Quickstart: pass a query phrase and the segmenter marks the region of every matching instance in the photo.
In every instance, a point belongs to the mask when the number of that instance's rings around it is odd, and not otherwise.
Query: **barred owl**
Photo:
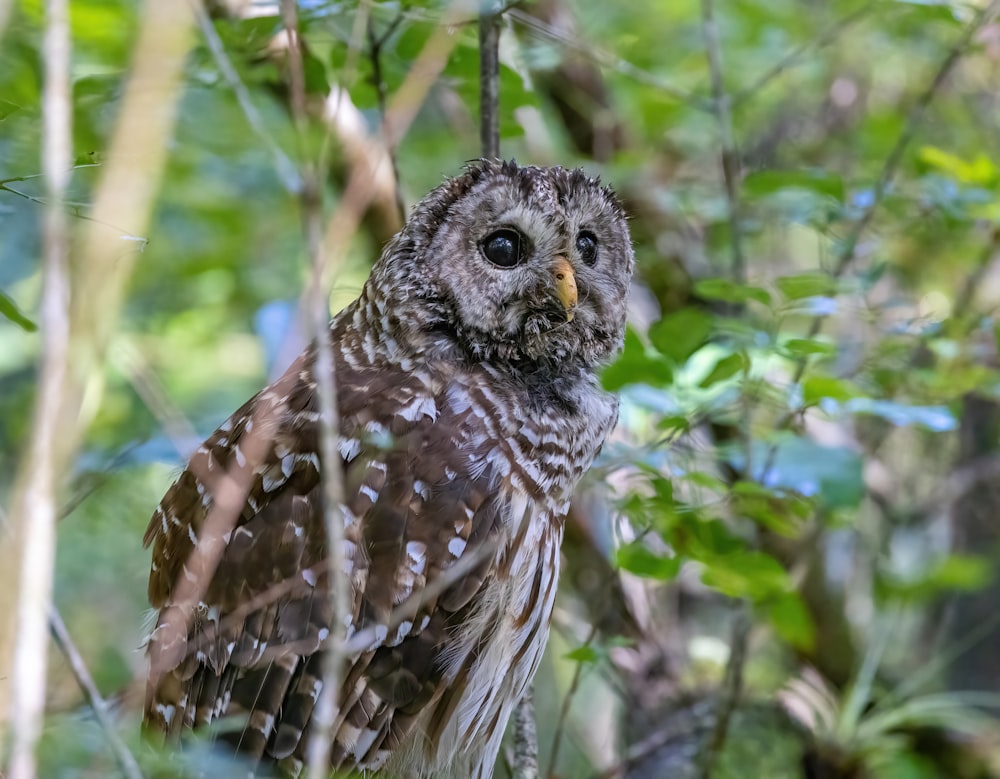
[[[334,617],[328,591],[320,470],[335,466],[343,477],[343,572],[348,586],[348,646],[332,739],[332,765],[413,777],[490,777],[509,715],[539,666],[556,591],[564,520],[572,492],[617,420],[617,401],[600,388],[596,372],[622,345],[633,256],[624,213],[612,192],[581,172],[481,161],[429,193],[380,256],[359,298],[331,321],[328,334],[334,355],[340,458],[326,463],[319,457],[319,408],[313,347],[305,351],[284,375],[241,407],[204,442],[155,510],[144,540],[153,547],[148,596],[159,613],[148,643],[150,663],[144,724],[174,740],[185,730],[213,725],[243,753],[294,775],[305,759],[310,723],[322,682],[320,669]],[[229,506],[227,526],[210,526]]]

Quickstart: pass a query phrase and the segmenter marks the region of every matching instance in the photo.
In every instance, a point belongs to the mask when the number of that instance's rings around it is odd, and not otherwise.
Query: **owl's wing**
[[[154,548],[148,595],[161,614],[149,642],[151,673],[145,709],[146,723],[171,735],[227,717],[235,718],[226,737],[251,756],[303,758],[305,732],[318,694],[322,651],[333,617],[327,594],[325,534],[321,514],[317,399],[307,352],[279,380],[249,401],[207,439],[156,509],[144,540]],[[366,646],[348,659],[333,756],[335,765],[378,765],[405,736],[424,707],[439,694],[450,630],[462,618],[493,564],[492,548],[506,509],[499,502],[489,453],[496,444],[453,409],[437,407],[426,373],[358,366],[338,358],[337,381],[345,495],[345,571],[352,597],[348,633],[365,638]],[[213,508],[223,502],[227,479],[249,483],[246,500],[233,526],[222,529],[221,558],[198,599],[191,622],[175,628],[163,616],[192,576],[190,562],[205,545]],[[460,578],[438,580],[462,558],[467,562]]]

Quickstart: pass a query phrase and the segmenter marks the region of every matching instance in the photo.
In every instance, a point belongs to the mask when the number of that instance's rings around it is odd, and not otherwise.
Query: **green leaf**
[[[707,388],[715,384],[726,380],[739,373],[744,370],[748,362],[748,358],[743,353],[734,353],[719,360],[707,376],[701,381],[699,386],[703,388]]]
[[[667,315],[651,326],[649,332],[650,341],[661,353],[678,364],[682,364],[693,352],[706,343],[711,332],[712,324],[712,316],[700,308],[686,307]]]
[[[678,573],[681,563],[680,557],[664,557],[654,554],[642,541],[636,541],[617,548],[616,561],[619,567],[641,577],[663,580],[673,579]]]
[[[601,658],[601,654],[592,646],[588,645],[583,645],[565,654],[564,657],[569,660],[581,663],[592,663],[596,662]]]
[[[888,594],[913,600],[926,600],[939,597],[943,591],[973,592],[986,586],[994,576],[991,563],[987,558],[970,555],[953,554],[943,558],[922,571],[916,577],[904,578],[890,574],[884,574],[879,582],[881,590]]]
[[[836,345],[815,339],[798,339],[794,338],[786,340],[782,345],[786,351],[795,357],[807,357],[815,355],[820,355],[826,357],[834,356],[836,353]]]
[[[682,475],[682,478],[696,485],[707,489],[719,494],[725,494],[729,489],[727,484],[718,477],[708,473],[699,471],[693,471]]]
[[[766,606],[768,620],[780,637],[794,647],[802,650],[809,651],[813,649],[816,637],[814,623],[800,596],[794,592],[787,592]]]
[[[38,329],[37,324],[22,313],[13,300],[2,291],[0,291],[0,314],[19,326],[26,331],[30,332],[34,332]]]
[[[918,160],[925,166],[945,173],[960,183],[983,186],[989,186],[995,184],[998,178],[998,172],[996,167],[989,158],[980,152],[976,157],[968,161],[934,146],[923,146],[918,153]]]
[[[706,568],[702,576],[703,583],[731,597],[747,597],[755,601],[785,593],[790,590],[790,582],[787,572],[776,559],[762,552],[744,549],[735,551],[729,554],[705,561]]]
[[[805,273],[780,277],[776,281],[778,288],[787,299],[792,300],[820,296],[828,296],[837,292],[835,279],[826,274],[818,272]]]
[[[767,475],[767,483],[776,487],[791,490],[803,496],[816,498],[823,507],[835,509],[857,506],[864,494],[864,484],[862,476],[862,459],[858,453],[847,447],[829,447],[820,445],[809,439],[794,437],[788,437],[780,440],[774,453],[772,466]],[[755,446],[755,462],[761,462],[770,454],[770,448],[762,442]]]
[[[742,189],[750,197],[764,197],[780,191],[790,189],[807,190],[843,202],[845,189],[842,178],[824,171],[792,171],[764,170],[750,173],[742,182]]]
[[[802,524],[809,512],[809,501],[804,500],[799,494],[786,490],[772,490],[756,482],[746,481],[737,481],[732,488],[733,503],[734,511],[779,534],[788,537],[793,537],[801,530]]]
[[[901,427],[911,425],[922,427],[937,432],[943,432],[955,429],[958,424],[957,420],[951,410],[945,406],[929,406],[913,405],[891,401],[874,399],[867,397],[856,397],[846,402],[844,408],[848,413],[868,414],[882,418],[894,425]]]
[[[630,329],[626,329],[624,350],[619,358],[602,372],[602,381],[604,388],[610,391],[616,391],[627,385],[639,383],[661,388],[670,384],[673,376],[669,362],[659,354],[649,354],[636,333]]]
[[[803,400],[806,405],[814,405],[823,399],[828,398],[839,401],[844,401],[863,395],[862,391],[850,381],[822,375],[814,375],[806,378],[802,384]]]
[[[767,290],[753,285],[739,284],[725,278],[710,278],[698,281],[694,287],[695,294],[701,298],[732,303],[743,303],[754,300],[768,306],[771,301],[771,295]]]

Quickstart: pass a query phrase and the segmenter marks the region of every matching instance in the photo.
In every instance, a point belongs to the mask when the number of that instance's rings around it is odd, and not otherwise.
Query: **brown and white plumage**
[[[612,193],[581,172],[481,162],[429,193],[383,253],[358,300],[333,319],[328,333],[334,352],[345,504],[344,572],[351,586],[348,634],[366,643],[347,659],[333,746],[334,767],[387,768],[400,777],[489,777],[510,712],[534,674],[544,648],[557,583],[562,524],[573,489],[616,422],[617,402],[600,389],[595,372],[621,347],[633,258],[624,216]],[[327,594],[325,536],[321,511],[318,411],[312,349],[305,351],[279,380],[250,400],[205,441],[156,509],[144,540],[154,548],[148,596],[161,613],[149,641],[151,670],[146,703],[146,726],[173,735],[220,721],[231,724],[226,737],[254,759],[279,762],[291,773],[305,758],[310,719],[320,685],[320,660],[333,618]],[[248,488],[235,522],[219,530],[210,524],[222,510],[233,483]],[[188,619],[170,620],[170,608],[186,591],[199,593]],[[432,584],[463,559],[466,567],[442,592]]]

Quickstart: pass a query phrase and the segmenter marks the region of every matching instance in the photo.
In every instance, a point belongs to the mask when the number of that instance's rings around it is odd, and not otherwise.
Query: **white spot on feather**
[[[317,581],[315,572],[311,569],[303,569],[302,574],[301,574],[304,581],[312,587],[315,587]]]
[[[233,453],[237,463],[240,468],[245,467],[246,463],[246,459],[239,446],[235,445],[233,448]]]
[[[360,452],[361,444],[359,440],[352,438],[342,438],[338,446],[341,456],[348,462],[352,461]]]
[[[170,725],[176,710],[173,705],[158,704],[155,709],[160,715],[167,726]]]
[[[406,543],[406,553],[408,558],[410,570],[417,575],[423,575],[426,565],[426,545],[420,542],[415,541],[411,541]]]
[[[466,541],[459,537],[455,537],[450,540],[448,544],[448,550],[456,558],[460,557],[466,548]]]

